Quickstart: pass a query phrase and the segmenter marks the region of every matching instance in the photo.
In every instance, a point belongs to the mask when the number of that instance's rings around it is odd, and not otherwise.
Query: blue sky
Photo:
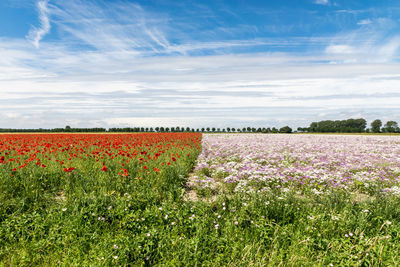
[[[370,121],[376,118],[400,120],[400,7],[400,2],[395,0],[375,1],[362,0],[358,1],[310,0],[294,1],[154,1],[28,0],[1,0],[0,8],[0,127],[31,128],[63,127],[68,124],[73,127],[158,126],[223,127],[262,126],[304,126],[315,120],[363,117]]]

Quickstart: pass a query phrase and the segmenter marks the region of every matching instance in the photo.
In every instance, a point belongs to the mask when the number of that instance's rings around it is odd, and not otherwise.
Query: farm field
[[[81,266],[144,265],[160,265],[273,266],[277,265],[298,266],[395,266],[400,260],[400,140],[399,136],[246,134],[153,133],[149,134],[58,134],[24,135],[12,134],[0,136],[0,265],[77,265]],[[189,194],[197,196],[190,199]]]

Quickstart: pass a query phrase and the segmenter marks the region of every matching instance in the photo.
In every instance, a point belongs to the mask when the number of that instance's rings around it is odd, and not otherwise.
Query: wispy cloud
[[[37,7],[39,14],[39,20],[40,24],[39,28],[32,26],[32,28],[28,34],[27,38],[31,41],[36,48],[39,48],[39,44],[43,37],[50,32],[51,27],[50,22],[49,16],[48,1],[50,0],[42,0],[37,2]]]
[[[368,25],[372,23],[372,20],[370,19],[365,19],[361,20],[356,24],[361,25]]]
[[[329,4],[329,0],[316,0],[315,2],[316,4],[327,5]]]

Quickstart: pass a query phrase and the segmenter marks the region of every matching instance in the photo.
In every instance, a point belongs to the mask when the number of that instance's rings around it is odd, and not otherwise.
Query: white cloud
[[[168,16],[161,14],[151,14],[138,5],[124,2],[124,6],[105,1],[103,9],[91,1],[69,1],[53,0],[50,5],[44,4],[41,8],[46,18],[51,14],[52,22],[63,34],[62,42],[46,42],[42,40],[44,34],[33,31],[42,49],[35,50],[24,40],[0,38],[0,114],[8,114],[0,118],[0,127],[64,127],[67,123],[74,127],[101,126],[139,126],[240,127],[255,124],[262,126],[306,126],[306,121],[319,120],[318,114],[324,114],[324,118],[334,119],[361,114],[368,119],[383,118],[382,114],[400,112],[398,105],[400,98],[398,91],[400,83],[398,56],[400,40],[395,36],[386,36],[384,30],[390,21],[386,20],[358,30],[325,37],[278,38],[222,41],[213,39],[205,42],[183,38],[178,42],[171,42]],[[225,53],[225,49],[239,47],[256,47],[260,46],[286,48],[305,47],[311,45],[314,50],[309,52],[243,54]],[[208,56],[191,56],[200,51],[215,51]],[[77,44],[84,45],[87,49],[77,50],[72,47]]]
[[[39,43],[45,35],[49,33],[51,28],[49,17],[48,0],[42,0],[37,2],[37,6],[39,14],[40,27],[39,28],[33,27],[32,28],[28,34],[27,38],[31,41],[36,48],[39,48]]]
[[[327,47],[325,51],[328,53],[335,54],[354,54],[356,50],[351,46],[347,45],[331,45]]]
[[[370,25],[372,22],[373,21],[369,19],[365,19],[360,21],[356,24],[361,25]]]
[[[315,2],[316,4],[327,5],[329,4],[329,0],[316,0]]]

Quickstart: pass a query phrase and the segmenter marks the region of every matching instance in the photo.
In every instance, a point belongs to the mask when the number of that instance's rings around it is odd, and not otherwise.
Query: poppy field
[[[139,134],[0,134],[0,266],[111,266],[156,265],[179,266],[195,265],[272,266],[278,265],[295,266],[395,266],[400,260],[400,139],[396,136],[361,136],[257,134],[144,133]]]

